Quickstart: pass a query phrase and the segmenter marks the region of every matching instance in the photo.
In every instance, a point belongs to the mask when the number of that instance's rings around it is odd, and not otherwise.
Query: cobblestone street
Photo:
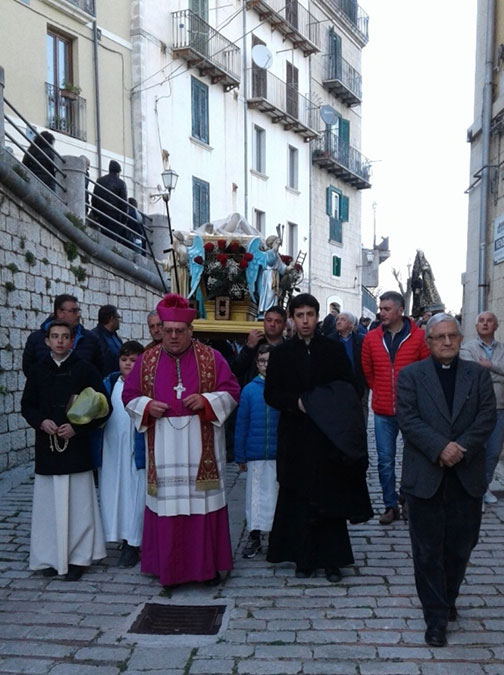
[[[504,498],[485,511],[479,545],[474,551],[458,604],[460,619],[449,627],[448,646],[437,650],[424,644],[424,623],[414,587],[407,523],[400,521],[388,527],[379,526],[376,517],[367,524],[350,527],[356,565],[344,570],[342,583],[330,585],[319,570],[319,577],[302,581],[295,579],[293,565],[272,566],[265,561],[264,551],[252,560],[242,560],[241,551],[245,537],[243,510],[245,481],[238,474],[234,465],[228,465],[229,506],[236,567],[223,584],[215,589],[193,585],[175,590],[167,597],[156,580],[141,574],[138,567],[127,571],[116,567],[118,551],[110,546],[108,558],[75,583],[47,579],[28,570],[29,533],[32,483],[30,466],[0,476],[1,509],[0,514],[0,673],[47,673],[63,675],[166,673],[183,675],[225,673],[249,674],[364,675],[502,675],[504,671]],[[215,636],[143,636],[126,633],[146,601],[189,605],[224,604],[228,606],[221,631]],[[381,509],[372,434],[370,484],[377,514]],[[503,486],[493,483],[497,492]]]

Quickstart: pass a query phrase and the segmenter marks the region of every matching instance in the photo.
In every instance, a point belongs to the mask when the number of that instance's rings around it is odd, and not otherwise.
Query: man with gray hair
[[[351,312],[343,311],[336,316],[335,328],[336,332],[329,335],[329,339],[340,342],[345,348],[346,353],[352,366],[353,373],[355,378],[358,392],[361,398],[366,426],[368,418],[368,404],[369,390],[362,370],[361,359],[361,354],[362,344],[364,337],[356,331],[357,319]]]
[[[461,358],[479,363],[490,372],[497,404],[497,420],[494,428],[486,444],[486,476],[488,487],[484,497],[484,502],[488,504],[494,504],[498,501],[496,496],[491,492],[490,487],[499,458],[504,440],[504,343],[495,340],[495,333],[498,327],[498,321],[495,314],[485,310],[479,314],[476,321],[476,329],[478,337],[465,343],[462,347],[460,353]]]
[[[477,544],[481,519],[482,497],[486,489],[485,466],[485,444],[495,424],[495,397],[488,369],[472,362],[458,359],[462,336],[459,322],[448,314],[435,314],[427,323],[425,335],[431,356],[402,368],[397,383],[397,417],[404,441],[404,448],[401,486],[408,506],[409,524],[417,592],[422,606],[426,625],[425,642],[431,646],[440,647],[445,646],[447,623],[457,619],[456,601],[472,549]]]
[[[152,310],[147,316],[147,323],[148,327],[152,340],[151,342],[146,345],[145,349],[147,350],[153,347],[161,342],[163,335],[163,325],[161,320],[158,314],[157,310]]]

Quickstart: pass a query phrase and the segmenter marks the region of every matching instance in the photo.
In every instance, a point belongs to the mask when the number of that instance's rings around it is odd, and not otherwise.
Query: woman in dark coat
[[[361,405],[354,388],[343,383],[353,383],[351,366],[343,346],[315,332],[319,308],[318,301],[310,294],[301,294],[292,301],[290,311],[296,325],[297,335],[291,340],[277,347],[271,354],[265,385],[265,399],[268,404],[281,411],[278,429],[277,476],[280,487],[267,558],[271,562],[291,561],[296,563],[296,577],[301,578],[310,577],[317,568],[324,568],[328,581],[337,582],[341,577],[339,568],[354,562],[345,519],[366,521],[372,514],[365,479],[367,450],[365,446],[365,434],[360,436],[364,445],[358,459],[350,460],[341,452],[310,416],[300,408],[300,401],[307,402],[310,394],[322,391],[322,398],[326,397],[325,390],[317,389],[338,381],[347,387],[347,396],[337,398],[334,407],[331,401],[334,396],[328,389],[329,415],[336,428],[345,424],[345,418],[352,414],[360,432],[364,429]],[[342,444],[346,449],[348,435]]]
[[[43,131],[37,135],[32,143],[27,150],[23,158],[22,163],[28,168],[44,183],[51,189],[55,191],[56,184],[54,178],[56,171],[54,163],[55,153],[52,147],[55,141],[54,135],[47,131]]]

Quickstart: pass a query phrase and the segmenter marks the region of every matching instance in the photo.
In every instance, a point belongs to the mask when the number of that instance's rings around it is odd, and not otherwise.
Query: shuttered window
[[[194,77],[191,77],[191,97],[192,119],[192,136],[197,139],[205,143],[209,144],[209,118],[208,95],[208,86]]]
[[[210,188],[209,183],[193,176],[193,228],[196,228],[210,221]]]
[[[332,272],[333,276],[340,277],[341,275],[341,258],[338,256],[333,256],[332,259]]]
[[[326,189],[326,212],[329,217],[329,240],[338,243],[343,243],[343,222],[347,222],[349,217],[349,199],[339,189],[329,185]]]

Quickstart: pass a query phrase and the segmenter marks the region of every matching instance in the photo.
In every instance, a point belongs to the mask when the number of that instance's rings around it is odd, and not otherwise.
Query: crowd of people
[[[35,480],[29,567],[48,577],[60,575],[75,582],[95,560],[105,558],[107,541],[121,544],[119,567],[134,567],[140,560],[141,572],[156,576],[166,588],[193,581],[215,586],[233,565],[225,487],[225,463],[232,458],[246,475],[245,517],[249,535],[241,555],[251,560],[267,546],[266,558],[270,563],[292,562],[298,579],[311,577],[321,569],[329,583],[339,583],[343,568],[354,563],[347,523],[363,523],[374,517],[366,480],[368,397],[371,389],[379,476],[384,508],[377,522],[388,527],[401,516],[409,523],[417,591],[426,621],[425,641],[432,646],[444,646],[448,623],[457,617],[456,600],[472,550],[478,541],[483,505],[498,500],[489,489],[504,439],[504,346],[495,339],[498,321],[490,311],[477,316],[477,338],[463,345],[459,320],[444,312],[433,315],[422,327],[404,315],[404,298],[391,290],[380,296],[380,321],[375,328],[336,305],[322,322],[317,298],[305,292],[291,298],[288,315],[281,306],[271,306],[242,343],[227,339],[216,348],[194,337],[192,323],[197,313],[183,296],[168,293],[146,319],[152,340],[147,346],[119,338],[120,316],[113,304],[100,307],[97,326],[91,332],[82,327],[77,297],[63,294],[55,298],[54,311],[27,340],[22,365],[27,378],[21,413],[36,431]],[[108,401],[108,410],[90,408],[77,422],[68,421],[73,405],[88,388]],[[395,468],[399,431],[405,440],[399,491]]]

